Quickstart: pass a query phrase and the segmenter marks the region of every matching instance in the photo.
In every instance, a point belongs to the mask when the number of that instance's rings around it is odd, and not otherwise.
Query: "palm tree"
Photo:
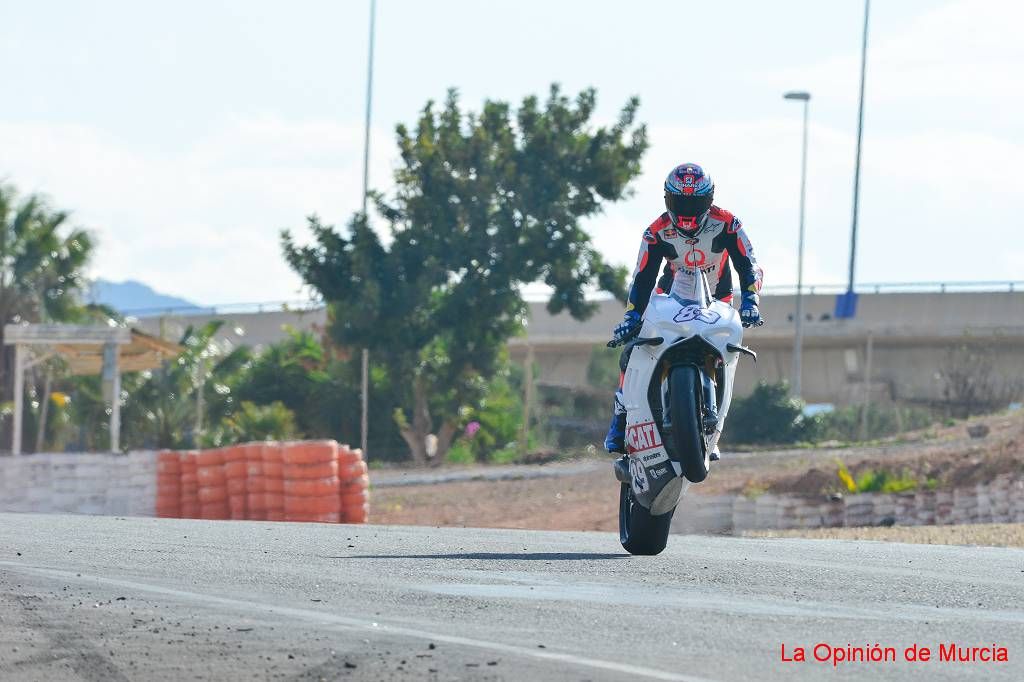
[[[11,367],[13,353],[3,345],[3,326],[13,322],[63,321],[73,319],[80,313],[79,296],[85,284],[83,271],[89,259],[93,244],[88,232],[68,226],[68,212],[55,210],[36,194],[20,199],[13,186],[0,183],[0,403],[11,398],[12,384]]]
[[[233,388],[239,374],[246,369],[252,357],[248,347],[225,348],[214,338],[224,321],[215,320],[196,327],[187,327],[180,342],[184,349],[179,356],[166,362],[159,369],[126,377],[124,387],[126,398],[123,414],[125,442],[128,447],[152,447],[165,448],[198,447],[207,442],[206,433],[214,430],[238,408]],[[89,400],[83,400],[81,407],[89,410]]]

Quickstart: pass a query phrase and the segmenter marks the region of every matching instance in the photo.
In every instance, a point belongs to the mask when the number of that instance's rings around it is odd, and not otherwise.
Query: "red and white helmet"
[[[714,182],[701,166],[691,163],[686,163],[675,167],[668,176],[665,182],[665,204],[674,225],[688,231],[696,230],[704,217],[711,208],[714,196]]]

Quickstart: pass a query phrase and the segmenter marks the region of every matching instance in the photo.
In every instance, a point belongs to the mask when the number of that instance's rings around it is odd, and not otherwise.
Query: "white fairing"
[[[722,397],[717,430],[709,445],[709,452],[717,442],[728,411],[739,353],[727,350],[729,343],[738,346],[742,344],[742,327],[737,311],[729,304],[714,299],[706,306],[673,296],[655,294],[646,310],[640,338],[662,337],[664,341],[657,345],[638,345],[633,349],[624,377],[622,397],[627,413],[626,444],[630,459],[633,491],[638,501],[656,514],[666,513],[675,506],[688,484],[682,476],[680,464],[670,461],[661,439],[648,402],[648,387],[661,357],[675,342],[700,335],[718,351],[724,362],[725,385],[716,387]]]

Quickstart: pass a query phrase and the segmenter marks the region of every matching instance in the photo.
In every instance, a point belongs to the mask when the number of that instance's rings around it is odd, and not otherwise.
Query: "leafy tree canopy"
[[[396,193],[390,200],[376,194],[376,208],[389,224],[387,243],[371,228],[365,215],[357,214],[344,234],[310,217],[313,245],[299,246],[288,231],[281,236],[288,263],[330,304],[332,338],[344,348],[368,347],[385,366],[403,401],[395,417],[416,460],[426,459],[423,441],[429,432],[439,435],[439,461],[457,429],[461,411],[478,401],[487,379],[494,374],[503,344],[524,327],[526,309],[519,288],[540,280],[554,289],[548,308],[585,319],[595,308],[585,297],[586,287],[595,286],[623,297],[625,273],[603,261],[580,222],[600,212],[604,203],[623,198],[640,169],[640,159],[647,146],[645,127],[634,122],[639,101],[630,99],[613,125],[597,127],[591,122],[596,101],[594,90],[584,90],[572,101],[553,85],[545,102],[528,96],[517,110],[502,102],[486,101],[479,113],[462,111],[456,92],[451,90],[441,110],[428,102],[413,131],[400,124],[396,134],[402,162],[395,173]]]

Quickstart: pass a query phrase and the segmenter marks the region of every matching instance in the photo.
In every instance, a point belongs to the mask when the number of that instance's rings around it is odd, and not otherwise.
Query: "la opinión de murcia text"
[[[902,647],[884,646],[877,643],[870,645],[852,645],[838,646],[821,642],[810,646],[789,645],[785,643],[780,644],[780,660],[784,663],[798,663],[813,662],[830,664],[834,667],[847,664],[870,663],[894,663],[899,662],[922,663],[934,662],[947,663],[1004,663],[1009,661],[1008,649],[1000,645],[975,646],[958,644],[954,642],[942,643],[931,647],[918,644]]]

